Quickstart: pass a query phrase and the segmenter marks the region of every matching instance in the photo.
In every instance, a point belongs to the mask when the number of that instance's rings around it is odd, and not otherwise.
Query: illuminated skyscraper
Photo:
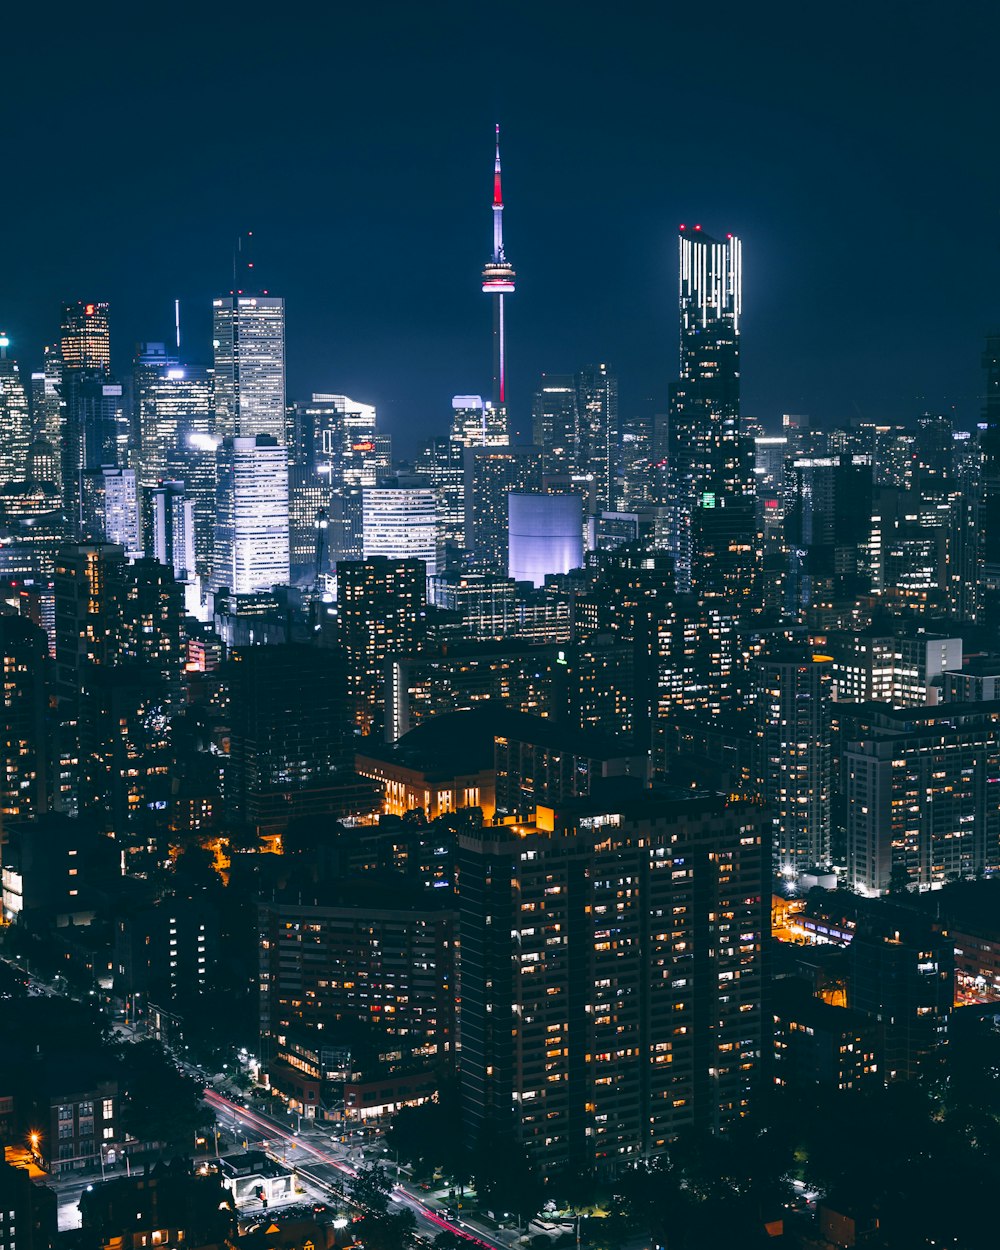
[[[720,242],[700,230],[681,226],[679,243],[680,378],[671,388],[668,452],[673,547],[679,589],[728,598],[743,598],[746,587],[734,585],[733,570],[743,570],[744,581],[752,580],[755,524],[753,492],[753,441],[743,437],[740,428],[740,322],[742,298],[742,254],[740,241],[732,235]]]
[[[105,466],[114,466],[119,463],[118,424],[123,402],[122,386],[107,372],[97,369],[64,368],[61,394],[65,402],[65,422],[62,449],[62,478],[69,530],[74,537],[85,538],[87,531],[84,515],[82,480],[86,474],[98,472]]]
[[[16,361],[7,357],[7,336],[0,334],[0,485],[24,480],[27,454],[31,439],[31,431],[28,400]]]
[[[452,400],[453,416],[450,437],[453,442],[462,447],[485,446],[507,446],[510,440],[506,412],[483,400],[480,395],[455,395]]]
[[[211,587],[214,591],[227,588],[234,594],[249,594],[289,583],[289,519],[287,450],[274,438],[260,433],[254,437],[226,437],[217,450],[217,472],[215,533]]]
[[[214,409],[213,371],[209,369],[185,365],[168,355],[166,345],[161,343],[147,343],[139,345],[134,368],[134,384],[140,436],[140,485],[151,488],[170,476],[170,455],[187,433],[210,428]]]
[[[437,503],[438,535],[439,551],[444,552],[448,546],[461,549],[465,544],[465,485],[464,452],[462,445],[447,437],[435,437],[427,442],[414,462],[415,471],[435,491]]]
[[[195,543],[195,526],[192,500],[186,496],[184,483],[166,480],[149,491],[150,537],[148,551],[158,562],[173,568],[175,578],[182,583],[194,580],[196,566]]]
[[[437,573],[437,493],[429,486],[404,485],[402,481],[389,479],[382,486],[363,489],[363,552],[365,561],[375,556],[384,556],[393,559],[418,559],[424,561],[429,577]]]
[[[215,357],[215,391],[216,435],[221,436],[252,437],[260,434],[272,436],[280,445],[285,442],[285,419],[284,304],[282,298],[238,294],[213,300],[213,342]]]
[[[503,243],[503,204],[501,188],[501,170],[499,140],[499,126],[497,124],[493,204],[493,248],[491,258],[483,268],[483,291],[491,297],[493,308],[493,406],[499,415],[502,409],[505,422],[507,401],[505,296],[514,292],[515,271],[506,258]]]
[[[618,470],[619,454],[618,381],[605,363],[594,365],[587,365],[576,374],[576,402],[578,421],[579,448],[577,471],[594,478],[598,511],[610,510],[614,504],[614,489]]]
[[[388,655],[414,653],[423,641],[426,625],[426,568],[422,560],[373,557],[362,561],[342,561],[336,565],[340,635],[347,667],[347,685],[351,717],[357,729],[364,734],[381,727],[384,717]]]
[[[60,479],[59,466],[59,456],[54,446],[42,436],[35,438],[29,446],[26,460],[25,477],[28,482],[43,483],[57,488]]]
[[[47,724],[50,680],[48,646],[45,633],[28,619],[0,612],[0,670],[4,674],[0,692],[0,772],[0,819],[11,822],[37,816],[49,809],[50,796],[51,727]],[[4,841],[0,836],[0,852]]]
[[[788,648],[753,661],[754,703],[758,767],[758,788],[771,816],[774,871],[791,879],[804,870],[829,866],[831,825],[831,706],[833,661],[829,655],[814,654],[810,649]]]
[[[185,495],[191,501],[194,521],[195,569],[203,585],[207,584],[211,571],[214,546],[216,497],[216,453],[220,441],[205,428],[196,427],[181,436],[168,457],[169,480],[183,482]],[[203,423],[207,426],[213,422],[210,417]]]
[[[545,374],[533,399],[533,442],[542,452],[545,473],[570,474],[578,471],[579,459],[579,423],[575,379],[571,376]]]
[[[64,304],[62,314],[60,349],[62,362],[66,369],[107,371],[111,368],[109,318],[109,306],[106,302],[98,303],[77,302]]]
[[[61,395],[63,367],[59,346],[45,346],[43,369],[31,375],[31,401],[33,429],[35,436],[44,438],[56,452],[55,476],[51,480],[61,491],[62,485],[62,465],[61,450],[63,439],[64,413],[64,402]]]
[[[86,470],[81,475],[83,528],[87,541],[122,545],[129,557],[135,559],[143,554],[135,471],[106,464],[98,469]]]

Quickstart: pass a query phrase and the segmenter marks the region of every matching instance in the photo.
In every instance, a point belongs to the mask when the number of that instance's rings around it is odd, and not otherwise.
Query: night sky
[[[404,453],[424,434],[446,430],[452,393],[490,391],[490,310],[477,278],[489,251],[493,122],[503,125],[506,248],[519,276],[510,308],[511,407],[524,429],[538,373],[568,371],[592,359],[608,359],[621,375],[623,416],[651,399],[661,409],[676,366],[676,226],[681,221],[744,239],[743,409],[775,425],[782,411],[807,412],[826,425],[859,417],[907,421],[926,409],[977,418],[982,335],[1000,322],[1000,159],[995,52],[1000,36],[1000,5],[913,5],[473,3],[159,6],[51,6],[34,26],[6,16],[3,31],[4,148],[0,318],[25,369],[56,334],[62,299],[110,299],[115,367],[126,369],[134,340],[170,337],[174,297],[181,297],[187,355],[208,359],[210,297],[228,290],[233,237],[254,229],[260,278],[287,302],[288,396],[330,389],[373,402]]]

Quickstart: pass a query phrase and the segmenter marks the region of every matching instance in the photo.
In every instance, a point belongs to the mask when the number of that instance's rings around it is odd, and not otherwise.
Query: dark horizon
[[[320,39],[295,13],[278,29],[251,16],[235,30],[217,16],[169,27],[115,5],[102,30],[66,19],[44,35],[45,58],[20,57],[10,72],[8,140],[26,159],[24,176],[10,181],[0,288],[0,320],[24,369],[38,367],[42,345],[55,337],[63,299],[110,301],[115,365],[122,372],[136,340],[172,339],[174,298],[182,299],[183,355],[210,357],[209,301],[227,288],[233,240],[253,228],[263,283],[286,299],[288,396],[336,390],[373,403],[402,453],[447,426],[452,393],[490,393],[490,311],[478,277],[489,250],[493,125],[503,125],[506,244],[519,278],[509,309],[511,411],[523,433],[539,374],[572,371],[590,360],[609,360],[621,379],[623,417],[648,402],[663,410],[676,368],[676,229],[681,221],[739,235],[744,245],[743,410],[773,428],[783,412],[807,412],[823,427],[861,418],[910,423],[924,411],[951,411],[966,428],[980,415],[982,339],[998,322],[1000,175],[990,161],[989,59],[999,17],[983,5],[944,31],[908,9],[869,15],[860,40],[849,9],[833,24],[780,4],[762,16],[724,5],[709,24],[690,12],[604,24],[597,6],[505,10],[503,52],[491,55],[493,19],[446,3],[432,26],[402,5],[381,8],[382,20],[338,13]],[[948,72],[961,70],[965,93],[950,91]]]

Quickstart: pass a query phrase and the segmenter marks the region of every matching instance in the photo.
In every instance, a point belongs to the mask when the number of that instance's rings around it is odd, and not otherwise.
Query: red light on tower
[[[684,231],[686,228],[685,224],[681,223],[679,226],[679,230]]]
[[[701,228],[700,224],[696,224],[694,228],[697,232],[701,230]]]

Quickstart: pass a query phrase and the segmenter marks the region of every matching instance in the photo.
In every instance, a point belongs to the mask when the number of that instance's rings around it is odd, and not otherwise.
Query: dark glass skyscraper
[[[613,506],[619,458],[618,379],[605,363],[593,365],[587,365],[576,374],[576,382],[579,446],[578,467],[580,472],[594,476],[597,510],[610,510]]]
[[[981,474],[980,497],[980,533],[985,601],[986,607],[995,609],[1000,600],[1000,333],[988,336],[982,362],[986,371],[986,393],[980,430]]]
[[[753,455],[751,441],[740,436],[740,321],[742,297],[742,257],[740,240],[731,235],[721,242],[695,227],[691,230],[681,225],[679,243],[680,378],[671,388],[668,451],[672,537],[679,589],[728,598],[746,599],[753,566]]]

